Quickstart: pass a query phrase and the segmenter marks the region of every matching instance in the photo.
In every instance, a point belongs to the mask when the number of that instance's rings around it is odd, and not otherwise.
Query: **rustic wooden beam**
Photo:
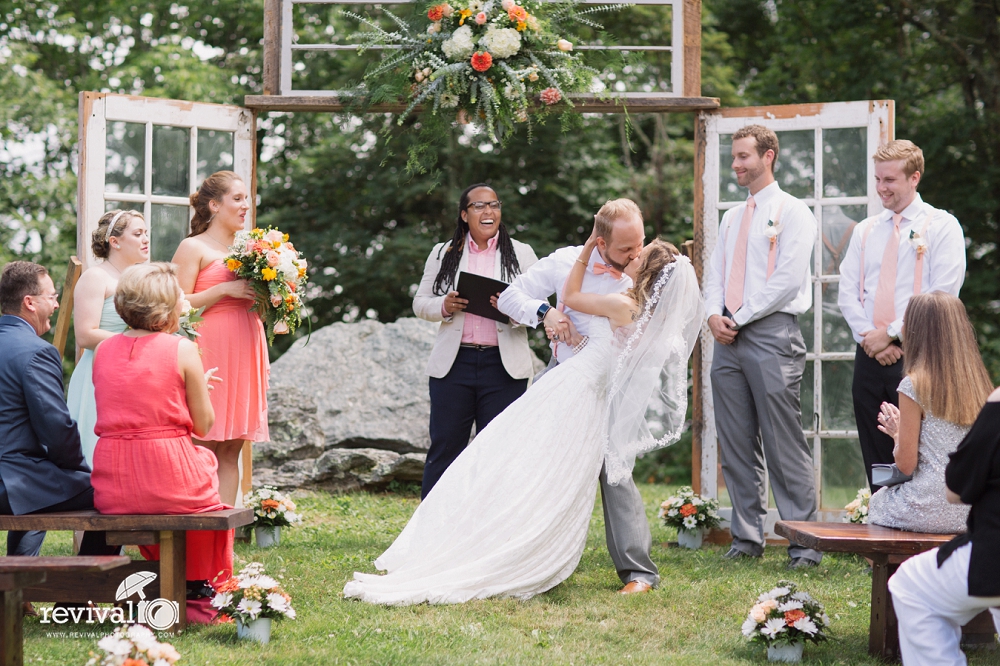
[[[280,73],[281,51],[280,33],[281,27],[281,0],[264,0],[263,69],[263,95],[276,95],[280,93]]]
[[[82,264],[76,256],[71,256],[67,267],[56,325],[54,329],[53,344],[61,357],[65,357],[65,347],[72,318],[74,303],[74,292],[75,286],[82,272]]]
[[[693,193],[693,250],[691,258],[699,283],[703,283],[704,225],[704,179],[707,141],[706,119],[699,113],[694,119],[694,170]],[[692,380],[692,487],[696,493],[703,494],[701,474],[704,430],[704,418],[702,379],[703,375],[702,344],[700,338],[693,349]]]
[[[720,105],[719,98],[699,97],[634,97],[623,100],[603,99],[590,94],[573,97],[574,106],[570,111],[580,113],[683,113],[718,109]],[[406,109],[407,103],[374,105],[361,109],[355,99],[325,95],[302,95],[290,96],[268,95],[246,95],[243,105],[256,111],[313,112],[400,113]]]
[[[683,54],[684,77],[682,90],[684,97],[695,98],[701,97],[701,20],[702,4],[701,0],[683,0],[683,31],[684,37]]]

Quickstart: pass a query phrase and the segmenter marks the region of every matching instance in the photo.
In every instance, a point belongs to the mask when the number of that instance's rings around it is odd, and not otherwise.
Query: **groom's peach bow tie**
[[[608,272],[615,280],[621,279],[622,275],[621,271],[607,264],[596,262],[592,269],[594,275],[601,275]]]

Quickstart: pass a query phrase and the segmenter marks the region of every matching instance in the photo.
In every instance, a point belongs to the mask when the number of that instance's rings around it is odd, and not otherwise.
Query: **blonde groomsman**
[[[800,386],[805,364],[806,347],[796,318],[812,306],[810,259],[817,233],[817,222],[808,206],[781,190],[772,173],[779,149],[776,133],[760,125],[749,125],[733,133],[733,168],[739,185],[750,189],[747,202],[726,212],[721,223],[706,282],[705,296],[708,324],[716,341],[711,376],[722,471],[733,506],[731,526],[733,541],[726,558],[759,557],[763,554],[767,498],[765,461],[780,518],[799,521],[816,519],[817,502],[812,457],[801,426]],[[790,569],[818,564],[823,554],[792,542],[788,549]]]
[[[867,218],[855,227],[847,252],[841,265],[838,304],[857,342],[852,393],[861,449],[870,486],[872,464],[893,464],[893,439],[877,429],[879,409],[883,401],[898,405],[897,388],[903,376],[903,317],[910,298],[922,292],[941,291],[958,296],[966,271],[965,241],[962,228],[954,216],[923,201],[917,191],[925,168],[922,150],[909,140],[894,140],[879,148],[873,157],[877,190],[884,210],[877,215]]]

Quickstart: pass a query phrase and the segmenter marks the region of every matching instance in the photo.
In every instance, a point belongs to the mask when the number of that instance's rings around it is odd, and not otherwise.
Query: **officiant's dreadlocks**
[[[493,191],[492,187],[482,182],[468,186],[461,194],[456,229],[450,243],[444,245],[438,256],[439,260],[443,251],[444,256],[433,286],[433,294],[444,295],[453,289],[458,268],[464,249],[465,239],[470,230],[468,224],[461,216],[468,206],[470,192],[478,188],[486,188]],[[501,221],[497,238],[497,248],[501,257],[501,279],[506,282],[510,282],[521,272],[511,239],[505,225]]]

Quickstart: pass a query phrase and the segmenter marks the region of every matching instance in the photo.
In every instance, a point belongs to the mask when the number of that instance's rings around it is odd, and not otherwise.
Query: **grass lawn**
[[[818,646],[806,644],[805,664],[878,664],[867,655],[870,582],[863,560],[853,556],[830,555],[815,570],[787,575],[784,549],[769,548],[761,562],[731,562],[721,559],[722,548],[709,546],[695,552],[665,546],[676,535],[656,521],[656,508],[672,487],[641,485],[653,533],[653,556],[660,568],[662,586],[652,593],[625,598],[613,593],[621,586],[607,554],[599,498],[594,510],[587,547],[577,572],[559,587],[529,601],[485,600],[458,606],[377,607],[341,599],[342,587],[355,570],[374,572],[372,561],[391,543],[418,503],[415,497],[396,495],[298,493],[295,497],[306,518],[302,525],[282,533],[282,546],[264,551],[245,544],[237,544],[238,561],[262,561],[292,595],[299,619],[275,624],[270,645],[237,642],[233,625],[192,627],[181,636],[168,638],[182,654],[181,665],[308,664],[668,664],[712,665],[766,663],[765,650],[742,639],[739,628],[756,596],[787,577],[822,601],[832,619],[832,640]],[[84,665],[97,639],[54,632],[111,632],[111,625],[41,625],[37,619],[25,620],[25,664]],[[42,554],[70,554],[69,533],[50,533]],[[970,664],[1000,664],[1000,652],[971,653]]]

